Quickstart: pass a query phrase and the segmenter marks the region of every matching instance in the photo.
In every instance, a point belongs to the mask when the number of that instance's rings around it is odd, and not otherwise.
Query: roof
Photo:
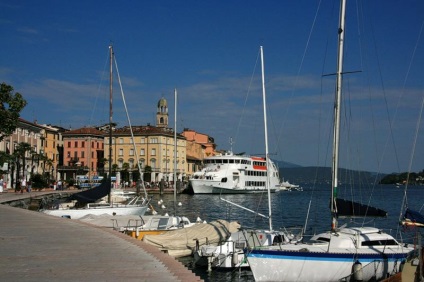
[[[62,133],[63,136],[69,136],[82,135],[86,135],[97,136],[101,137],[105,136],[105,133],[95,128],[89,127],[83,127],[85,128],[81,128],[73,130],[72,130]]]

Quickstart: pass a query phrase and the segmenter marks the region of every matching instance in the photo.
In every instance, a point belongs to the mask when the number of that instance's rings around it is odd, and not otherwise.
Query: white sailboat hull
[[[272,246],[261,249],[254,249],[247,252],[247,259],[256,281],[338,281],[342,279],[351,280],[350,276],[360,275],[361,281],[378,280],[398,272],[402,263],[413,248],[402,245],[395,241],[393,237],[375,228],[347,228],[340,230],[337,234],[328,232],[316,235],[311,240],[315,243],[291,244],[281,246]]]
[[[338,281],[351,275],[356,261],[354,253],[348,253],[348,257],[337,259],[340,253],[327,253],[328,259],[318,258],[311,258],[307,256],[299,257],[293,257],[281,255],[253,255],[248,258],[249,264],[254,274],[255,281],[321,281],[325,282],[334,281]],[[362,273],[363,281],[368,281],[372,279],[378,280],[384,278],[387,273],[392,275],[398,272],[402,259],[396,258],[385,260],[381,257],[377,260],[370,260],[364,259],[359,261],[362,265],[363,269]],[[362,255],[370,254],[372,253],[363,253]],[[347,282],[351,279],[347,277]]]
[[[55,216],[60,217],[68,217],[72,219],[79,219],[87,215],[102,215],[106,214],[111,215],[117,215],[121,216],[126,215],[140,215],[140,216],[144,215],[147,210],[147,206],[134,206],[130,207],[126,206],[121,206],[113,207],[110,206],[106,207],[97,207],[77,209],[63,209],[43,210],[44,213]]]

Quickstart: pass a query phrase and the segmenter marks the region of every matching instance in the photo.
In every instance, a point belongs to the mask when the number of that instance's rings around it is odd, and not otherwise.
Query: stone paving
[[[0,276],[2,281],[185,281],[203,281],[178,261],[150,245],[113,230],[95,226],[75,220],[50,216],[42,213],[11,207],[7,205],[0,205]],[[29,197],[29,193],[17,194],[8,192],[0,194],[0,203],[9,201],[13,198],[19,199]],[[31,196],[49,192],[34,192]]]

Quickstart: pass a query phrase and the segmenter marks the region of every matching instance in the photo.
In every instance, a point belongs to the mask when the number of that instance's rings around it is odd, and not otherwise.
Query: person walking
[[[30,193],[31,193],[31,190],[32,186],[31,188],[32,182],[29,180],[27,183],[27,192]]]
[[[22,178],[21,187],[21,193],[23,193],[23,192],[26,188],[27,183],[26,182],[25,177],[23,180]]]

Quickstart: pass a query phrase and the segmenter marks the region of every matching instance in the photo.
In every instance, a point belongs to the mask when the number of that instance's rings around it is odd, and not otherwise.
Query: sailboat
[[[337,71],[336,88],[336,95],[334,107],[332,179],[331,208],[332,219],[330,231],[314,235],[308,243],[291,244],[247,249],[245,251],[249,265],[256,281],[347,281],[354,280],[361,281],[378,280],[398,272],[407,255],[413,248],[398,242],[390,235],[375,227],[338,227],[337,220],[341,207],[337,197],[338,175],[338,166],[340,114],[342,87],[343,50],[345,27],[345,16],[346,0],[341,0],[339,20]],[[352,209],[347,208],[343,210],[349,213]],[[375,210],[380,215],[385,213],[379,210]],[[363,209],[369,216],[370,211]]]
[[[260,248],[264,246],[268,246],[276,244],[286,244],[298,242],[301,238],[302,229],[296,234],[294,229],[287,229],[280,231],[274,231],[272,225],[271,194],[271,186],[274,166],[269,157],[268,146],[267,118],[266,105],[266,95],[265,86],[264,67],[263,48],[261,45],[260,49],[262,78],[262,89],[263,103],[264,125],[265,147],[265,163],[266,168],[265,181],[265,187],[268,194],[268,216],[257,213],[260,216],[268,218],[269,222],[269,230],[245,229],[241,229],[235,232],[231,233],[229,237],[215,245],[210,244],[199,246],[194,253],[194,260],[197,265],[203,266],[207,266],[209,270],[216,268],[224,269],[249,267],[243,251],[247,246],[255,246]],[[221,200],[251,212],[255,212],[247,208],[231,202],[221,197]]]
[[[136,215],[140,216],[145,214],[148,208],[149,201],[147,198],[147,194],[145,191],[145,197],[137,195],[129,200],[126,204],[114,203],[111,200],[111,185],[112,163],[112,115],[113,79],[113,70],[114,54],[112,45],[109,46],[110,64],[110,102],[109,125],[109,175],[108,179],[96,187],[88,190],[73,194],[70,199],[72,200],[76,200],[77,202],[73,208],[59,206],[55,209],[45,209],[40,211],[50,215],[75,219],[79,219],[87,215],[103,215],[105,214],[113,216],[126,215]],[[99,200],[108,195],[108,203],[99,203]],[[131,134],[133,133],[130,124]],[[132,138],[134,147],[134,138]],[[125,98],[124,101],[125,106]]]
[[[137,219],[133,219],[129,220],[125,228],[120,228],[120,231],[129,235],[134,238],[139,240],[143,240],[146,235],[159,235],[169,231],[176,230],[181,228],[185,228],[195,225],[187,217],[183,216],[177,216],[177,186],[176,188],[177,180],[177,127],[176,123],[177,117],[177,91],[175,88],[174,91],[175,109],[174,116],[174,188],[174,200],[173,198],[174,206],[174,216],[165,215],[161,215],[141,216]],[[131,226],[131,222],[133,223]]]

